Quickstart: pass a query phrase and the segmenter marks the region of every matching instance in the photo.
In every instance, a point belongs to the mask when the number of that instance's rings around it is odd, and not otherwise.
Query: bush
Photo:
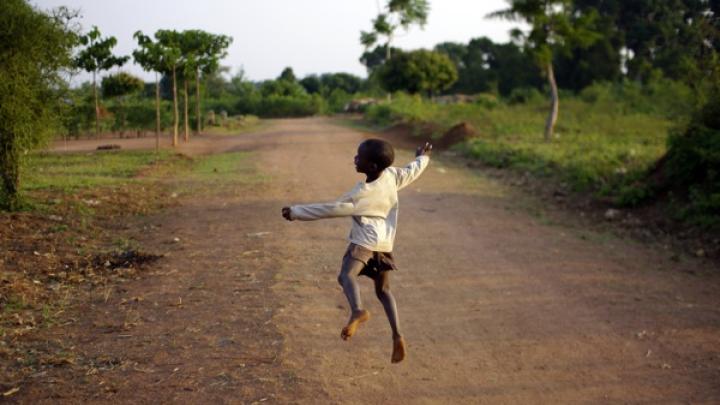
[[[263,98],[259,105],[257,115],[261,117],[267,117],[271,118],[278,117],[296,117],[311,116],[325,111],[325,102],[319,95],[290,96],[272,95]]]
[[[513,89],[507,99],[508,103],[513,104],[521,104],[534,103],[548,99],[542,95],[538,89],[530,87],[525,88],[519,88]]]
[[[498,106],[499,102],[498,98],[494,94],[488,93],[480,93],[475,96],[475,104],[476,104],[488,109],[492,109]]]
[[[664,186],[681,193],[681,198],[687,200],[688,205],[681,209],[681,216],[700,224],[712,226],[720,226],[720,117],[720,101],[716,97],[698,113],[684,132],[673,134],[669,139],[665,168],[666,182]]]

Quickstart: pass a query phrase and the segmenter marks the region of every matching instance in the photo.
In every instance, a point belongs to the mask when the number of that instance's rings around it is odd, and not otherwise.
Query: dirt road
[[[395,253],[400,268],[392,280],[410,353],[403,363],[390,365],[391,337],[381,306],[374,298],[369,280],[362,280],[364,300],[373,317],[349,343],[339,338],[348,307],[335,280],[349,227],[349,219],[287,223],[279,215],[283,204],[333,200],[361,179],[351,163],[357,144],[367,135],[341,127],[325,119],[279,120],[259,133],[194,140],[196,151],[251,150],[258,169],[268,181],[210,197],[198,194],[184,198],[179,207],[132,224],[140,241],[148,248],[168,254],[147,278],[123,285],[107,302],[99,300],[85,310],[81,321],[61,332],[83,350],[85,359],[96,359],[98,366],[93,373],[60,370],[20,393],[18,401],[63,402],[87,401],[215,403],[349,403],[354,404],[547,403],[720,403],[720,278],[693,260],[670,261],[672,254],[528,214],[529,199],[453,162],[451,156],[438,156],[421,179],[400,194],[401,211]],[[400,150],[395,164],[411,160],[411,151]]]

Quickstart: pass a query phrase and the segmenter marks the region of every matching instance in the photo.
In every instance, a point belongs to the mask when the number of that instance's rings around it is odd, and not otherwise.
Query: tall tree
[[[202,75],[210,75],[216,72],[220,69],[220,60],[227,55],[227,49],[232,42],[232,38],[225,35],[214,34],[199,30],[188,30],[182,32],[182,47],[183,61],[185,77],[189,78],[194,76],[195,81],[196,117],[196,132],[200,133],[202,129],[201,101],[200,80]]]
[[[171,75],[172,79],[173,107],[173,136],[172,145],[177,147],[178,141],[179,113],[178,107],[177,88],[177,75],[178,67],[181,62],[181,46],[182,40],[181,35],[178,31],[172,30],[158,30],[154,35],[156,40],[159,45],[162,52],[162,58],[165,72]]]
[[[86,71],[92,73],[93,81],[93,90],[95,106],[95,114],[96,122],[95,124],[96,136],[99,135],[99,121],[100,111],[97,88],[97,81],[96,77],[98,72],[111,69],[114,66],[121,66],[129,60],[129,56],[116,56],[111,53],[117,42],[116,38],[111,36],[103,39],[97,26],[93,26],[92,30],[79,38],[80,43],[85,47],[77,54],[76,61],[77,66]]]
[[[151,71],[155,73],[155,96],[156,118],[156,151],[159,151],[159,143],[161,127],[160,110],[160,83],[159,78],[160,74],[166,73],[167,65],[165,58],[165,53],[161,45],[142,33],[140,30],[134,33],[134,37],[138,43],[139,48],[133,51],[133,57],[136,63],[140,65],[145,71]]]
[[[544,136],[546,141],[551,140],[559,112],[559,97],[557,84],[553,66],[554,58],[558,52],[566,52],[570,49],[577,48],[587,48],[598,40],[601,36],[593,29],[598,14],[592,10],[586,13],[576,13],[572,8],[572,0],[506,0],[510,8],[489,14],[490,18],[502,18],[512,20],[522,20],[530,25],[530,32],[524,37],[527,49],[532,52],[545,75],[551,90],[551,104],[545,127]],[[514,30],[516,36],[520,35],[520,31]]]
[[[367,51],[378,43],[381,37],[384,37],[385,49],[386,54],[385,61],[390,60],[391,56],[392,43],[398,28],[402,28],[407,31],[411,25],[418,25],[423,28],[427,21],[429,10],[429,4],[427,0],[389,0],[384,9],[380,11],[377,17],[372,21],[373,27],[371,31],[361,31],[360,41]]]
[[[26,0],[3,0],[0,4],[0,207],[13,210],[19,207],[20,169],[21,157],[31,149],[45,143],[60,125],[61,102],[66,84],[62,77],[62,73],[73,66],[72,49],[77,44],[77,36],[68,23],[74,16],[65,9],[59,9],[50,15],[35,9]]]

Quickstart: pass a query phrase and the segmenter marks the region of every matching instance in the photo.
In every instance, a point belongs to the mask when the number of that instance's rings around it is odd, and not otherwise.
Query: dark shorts
[[[359,274],[364,275],[373,279],[380,275],[383,271],[397,270],[397,267],[395,263],[391,252],[376,252],[355,244],[350,243],[343,258],[344,262],[347,258],[351,258],[361,262],[365,265]]]

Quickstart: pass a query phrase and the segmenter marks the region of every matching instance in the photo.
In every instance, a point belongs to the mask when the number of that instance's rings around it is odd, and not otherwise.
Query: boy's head
[[[356,171],[368,174],[381,172],[392,164],[394,160],[394,150],[390,143],[379,139],[368,139],[359,145],[357,154],[355,160]]]

